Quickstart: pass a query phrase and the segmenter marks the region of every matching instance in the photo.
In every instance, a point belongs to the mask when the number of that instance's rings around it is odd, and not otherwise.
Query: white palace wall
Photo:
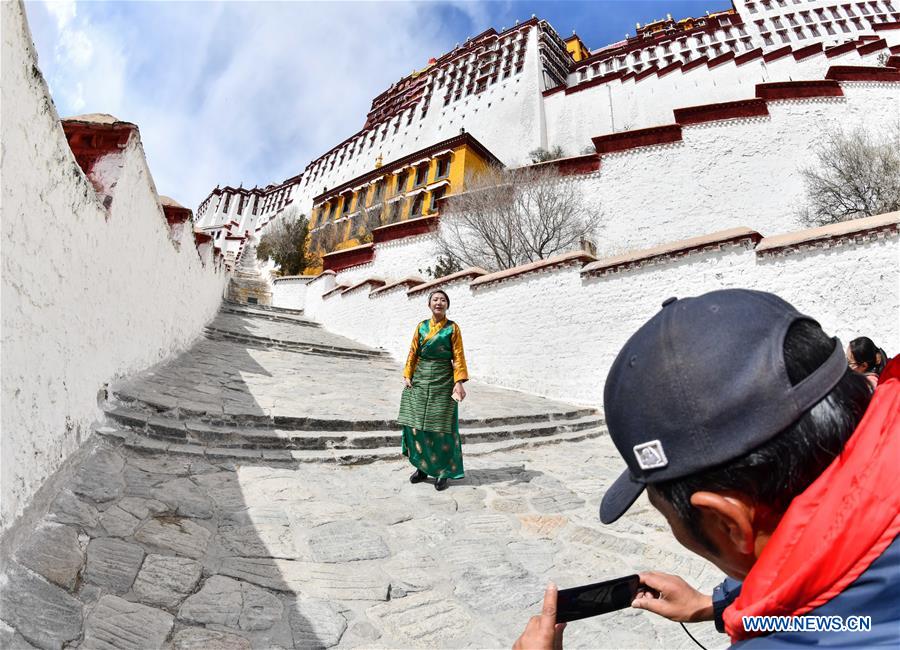
[[[897,232],[900,212],[844,225],[845,234],[827,233],[806,239],[807,231],[792,238],[790,245],[765,251],[768,242],[749,230],[727,232],[673,245],[669,251],[636,251],[600,276],[583,274],[582,259],[574,259],[479,286],[475,274],[439,282],[451,297],[450,318],[458,322],[463,332],[470,374],[475,379],[554,398],[601,407],[604,379],[617,352],[632,333],[659,309],[662,301],[671,296],[689,296],[720,288],[743,287],[775,292],[820,321],[827,332],[840,337],[844,344],[856,336],[869,335],[893,355],[900,347],[897,318],[900,313],[900,237]],[[399,362],[405,358],[415,324],[427,316],[427,284],[411,296],[403,285],[371,294],[367,287],[343,294],[336,292],[317,302],[312,312],[327,328],[366,344],[388,350]]]
[[[900,101],[900,83],[868,82],[840,82],[843,97],[820,97],[766,101],[766,116],[719,120],[681,127],[681,141],[601,154],[598,171],[564,177],[561,182],[572,192],[579,193],[598,211],[595,239],[598,254],[604,256],[749,224],[764,236],[804,228],[797,213],[805,198],[800,170],[812,164],[811,154],[827,129],[851,129],[863,126],[876,133],[892,128]],[[340,271],[334,280],[348,287],[368,278],[378,278],[388,283],[405,277],[422,275],[433,264],[436,253],[434,235],[421,235],[377,244],[373,261]],[[278,305],[280,291],[273,298]]]
[[[676,69],[660,77],[653,75],[636,81],[634,77],[623,82],[617,79],[568,94],[561,91],[544,98],[549,146],[560,145],[570,155],[581,153],[591,142],[591,138],[608,133],[673,123],[672,112],[675,108],[753,98],[756,84],[770,82],[821,79],[832,65],[876,65],[877,56],[886,53],[886,49],[861,55],[856,49],[830,58],[821,52],[797,61],[790,54],[766,63],[761,57],[738,65],[732,59],[710,69],[704,64],[684,72]]]
[[[19,517],[46,479],[55,472],[91,433],[91,423],[100,416],[98,394],[109,380],[144,369],[186,348],[217,311],[226,280],[208,245],[196,247],[190,222],[169,229],[135,128],[123,149],[108,155],[94,165],[92,178],[105,196],[108,208],[76,162],[40,71],[21,3],[7,2],[2,3],[2,140],[3,209],[2,306],[2,507],[0,526],[4,531]]]
[[[682,141],[602,155],[599,172],[571,178],[572,190],[583,193],[587,202],[599,206],[600,216],[596,242],[601,255],[748,224],[765,235],[802,228],[797,212],[805,197],[800,169],[813,164],[811,153],[822,141],[823,133],[829,129],[852,129],[862,125],[876,132],[888,129],[897,118],[897,107],[900,103],[900,83],[841,82],[844,97],[767,101],[768,116],[716,121],[682,127]]]
[[[900,348],[899,212],[818,229],[803,230],[795,213],[803,197],[799,168],[808,164],[825,128],[851,129],[862,124],[876,131],[891,127],[900,98],[896,72],[884,68],[849,70],[848,77],[864,80],[825,84],[829,93],[840,89],[842,96],[765,100],[736,106],[768,114],[669,127],[670,135],[680,129],[680,140],[600,154],[598,171],[568,176],[562,182],[603,209],[597,248],[604,259],[582,269],[584,253],[572,253],[532,270],[522,268],[478,280],[485,272],[472,270],[420,285],[412,282],[390,284],[417,274],[419,260],[433,253],[434,235],[373,245],[373,261],[310,281],[305,307],[308,314],[334,331],[371,346],[385,349],[402,362],[415,324],[428,315],[425,303],[428,289],[440,285],[451,294],[451,315],[462,327],[473,378],[550,397],[601,406],[603,381],[614,356],[629,335],[671,296],[691,296],[718,288],[745,287],[775,292],[815,318],[845,343],[859,335],[870,336],[892,355]],[[712,110],[726,113],[736,107],[715,105]],[[377,283],[354,287],[370,277]],[[333,291],[339,284],[352,289]],[[623,134],[635,139],[647,134]]]

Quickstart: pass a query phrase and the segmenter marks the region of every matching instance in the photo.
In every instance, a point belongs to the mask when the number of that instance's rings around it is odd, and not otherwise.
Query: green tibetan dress
[[[403,390],[398,421],[402,428],[402,452],[414,467],[435,478],[457,479],[465,477],[458,423],[458,404],[451,396],[455,382],[468,380],[460,330],[456,324],[446,319],[436,324],[433,319],[424,321],[417,326],[403,376],[411,379],[412,387]]]

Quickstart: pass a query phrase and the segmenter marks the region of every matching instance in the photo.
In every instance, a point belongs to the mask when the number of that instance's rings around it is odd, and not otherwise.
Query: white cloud
[[[68,24],[76,16],[76,9],[75,0],[49,0],[44,2],[46,9],[56,20],[57,30],[64,30]]]
[[[57,54],[50,65],[42,65],[61,113],[106,112],[138,124],[158,190],[194,208],[217,183],[251,185],[278,182],[303,170],[307,163],[362,127],[372,99],[392,83],[485,27],[486,15],[481,5],[466,2],[449,5],[399,3],[86,3],[46,6],[47,16],[28,10],[39,52],[49,49]]]

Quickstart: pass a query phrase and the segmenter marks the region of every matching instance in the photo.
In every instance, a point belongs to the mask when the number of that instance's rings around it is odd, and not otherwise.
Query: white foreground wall
[[[462,328],[471,377],[479,380],[563,400],[601,406],[604,380],[615,355],[630,335],[659,309],[662,301],[671,296],[687,297],[722,288],[742,287],[775,292],[821,322],[825,330],[845,342],[860,335],[870,336],[890,354],[900,352],[900,332],[897,327],[900,310],[900,236],[898,230],[900,212],[829,229],[823,234],[808,230],[791,237],[789,245],[763,250],[781,238],[767,238],[755,245],[758,236],[745,228],[746,236],[709,236],[700,246],[695,241],[673,246],[667,252],[654,249],[619,258],[605,275],[585,275],[578,260],[516,274],[497,282],[471,285],[472,276],[440,283],[451,297],[450,317]],[[399,362],[405,359],[414,326],[429,315],[426,306],[427,290],[409,296],[405,285],[371,295],[367,290],[331,294],[323,300],[308,296],[307,307],[325,327],[361,342],[388,350]]]
[[[103,184],[112,202],[107,210],[73,156],[38,65],[22,4],[2,2],[2,139],[3,209],[2,232],[2,480],[0,526],[5,531],[23,511],[41,485],[89,435],[91,423],[99,416],[97,393],[112,379],[144,369],[187,347],[218,309],[226,278],[213,262],[211,245],[204,245],[202,262],[190,225],[172,230],[179,233],[173,242],[135,129],[124,149],[96,163],[94,180]]]

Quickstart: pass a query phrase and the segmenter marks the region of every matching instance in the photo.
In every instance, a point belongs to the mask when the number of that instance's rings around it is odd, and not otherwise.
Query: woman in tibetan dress
[[[402,452],[417,470],[410,476],[410,482],[418,483],[430,476],[435,478],[435,490],[446,489],[448,479],[464,478],[464,471],[458,423],[458,404],[466,395],[463,384],[468,378],[460,328],[446,317],[446,311],[449,307],[449,298],[445,292],[439,290],[431,293],[428,302],[432,317],[419,323],[414,333],[403,375],[405,386],[402,396],[398,421],[402,427]]]

